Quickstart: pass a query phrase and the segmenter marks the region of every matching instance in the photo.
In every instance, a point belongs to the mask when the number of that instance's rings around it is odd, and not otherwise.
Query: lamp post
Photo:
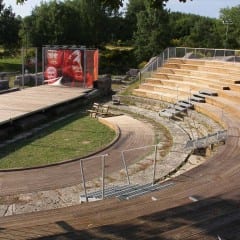
[[[223,20],[223,24],[226,25],[225,41],[225,49],[227,49],[228,34],[229,26],[230,24],[234,24],[233,23],[231,20],[227,19],[228,20]]]

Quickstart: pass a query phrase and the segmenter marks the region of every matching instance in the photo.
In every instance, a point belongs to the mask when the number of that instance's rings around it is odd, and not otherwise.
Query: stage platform
[[[44,85],[35,87],[27,88],[18,91],[0,95],[0,125],[9,122],[31,115],[38,112],[43,112],[48,109],[52,107],[60,105],[66,102],[72,101],[85,96],[92,89],[87,89],[75,87],[56,86]]]

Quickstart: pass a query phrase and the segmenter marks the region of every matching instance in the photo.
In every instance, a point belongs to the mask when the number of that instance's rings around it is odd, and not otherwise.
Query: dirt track
[[[77,184],[81,181],[81,176],[80,172],[79,161],[74,161],[68,163],[47,167],[25,170],[4,172],[0,172],[0,185],[1,189],[0,196],[11,195],[11,194],[35,192],[36,191],[60,188]],[[110,118],[108,120],[119,127],[120,131],[120,139],[115,144],[105,151],[100,153],[109,153],[110,163],[108,171],[115,171],[120,169],[120,150],[127,149],[134,147],[139,147],[154,144],[155,137],[153,129],[151,125],[123,115],[121,116]],[[89,161],[88,166],[92,170],[88,180],[95,177],[99,173],[96,168],[96,163],[93,161]]]

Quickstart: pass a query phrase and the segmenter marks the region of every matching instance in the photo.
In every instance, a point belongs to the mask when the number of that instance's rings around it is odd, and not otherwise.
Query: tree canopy
[[[117,62],[116,69],[118,69],[120,64],[118,60],[123,58],[126,63],[130,58],[139,63],[146,61],[153,56],[158,54],[167,47],[173,47],[220,48],[239,48],[240,44],[240,31],[238,27],[240,22],[240,6],[232,8],[222,9],[220,13],[220,19],[205,17],[193,14],[188,14],[177,12],[171,12],[166,6],[167,0],[129,0],[124,8],[120,8],[123,4],[124,0],[67,0],[63,1],[57,0],[47,1],[43,1],[31,11],[31,15],[23,18],[16,18],[10,7],[5,9],[4,0],[0,0],[0,45],[4,46],[4,43],[12,43],[16,45],[21,40],[22,46],[32,46],[41,48],[44,45],[83,45],[89,47],[97,47],[107,52],[106,55],[108,66],[113,62]],[[122,55],[124,51],[112,52],[107,50],[110,44],[119,47],[123,45],[132,49],[125,59]],[[17,26],[12,25],[16,20],[19,21]],[[15,0],[22,4],[25,0]],[[181,2],[191,1],[189,0],[175,0]],[[8,34],[6,34],[6,28],[8,28]]]
[[[101,3],[105,6],[107,6],[113,9],[118,9],[118,8],[123,6],[123,4],[124,0],[101,0]],[[161,7],[169,0],[149,0],[149,2],[152,6],[159,7],[159,6]],[[22,4],[26,1],[28,0],[16,0],[17,3]],[[181,2],[186,2],[187,0],[178,0]],[[193,0],[188,0],[190,1],[191,1]]]
[[[18,47],[19,43],[19,39],[18,34],[20,27],[20,19],[16,18],[15,14],[13,12],[11,7],[5,7],[2,0],[0,0],[0,45],[2,45],[6,48],[8,48],[10,49]]]

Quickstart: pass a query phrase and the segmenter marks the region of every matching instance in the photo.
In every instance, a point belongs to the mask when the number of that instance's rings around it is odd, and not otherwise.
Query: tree
[[[199,18],[195,20],[193,28],[192,26],[189,35],[185,37],[184,45],[187,46],[191,47],[204,48],[220,48],[222,47],[221,36],[218,31],[217,28],[217,20],[206,17],[204,17],[196,16]]]
[[[78,40],[79,34],[77,33],[81,32],[81,25],[75,23],[78,22],[82,22],[77,13],[68,5],[63,2],[52,1],[48,3],[43,3],[32,11],[32,15],[25,18],[23,22],[22,31],[21,30],[22,36],[29,34],[29,40],[34,46],[39,47],[43,45],[54,44],[69,44],[74,43]]]
[[[171,44],[175,46],[203,47],[204,48],[210,47],[211,48],[222,48],[222,37],[219,31],[219,20],[192,14],[187,14],[178,12],[174,12],[169,14],[170,21],[171,39]]]
[[[20,28],[20,24],[21,20],[20,18],[16,18],[14,13],[13,12],[11,7],[8,7],[6,8],[2,0],[0,2],[0,44],[4,46],[5,49],[12,49],[16,48],[19,44],[19,41],[18,32]]]
[[[159,8],[154,7],[148,0],[143,0],[144,5],[146,10],[140,11],[137,15],[137,30],[134,34],[135,55],[138,61],[148,60],[149,58],[154,56],[158,54],[168,45],[170,37],[168,27],[168,12],[163,8]]]
[[[29,37],[29,41],[35,46],[39,47],[43,45],[61,45],[70,44],[85,45],[89,47],[96,47],[107,41],[111,38],[111,22],[113,13],[109,9],[104,7],[99,0],[67,0],[65,1],[52,1],[43,3],[32,11],[32,15],[27,17],[24,19],[21,34],[24,38],[28,31]],[[112,26],[112,30],[115,27],[115,26]]]
[[[99,1],[105,6],[103,7],[110,7],[112,9],[120,9],[118,8],[123,6],[123,4],[124,0],[103,0]],[[153,7],[160,7],[164,6],[164,4],[169,0],[149,0],[149,2],[152,6]],[[17,3],[22,4],[26,1],[28,0],[16,0]],[[187,0],[178,0],[181,2],[186,2]],[[190,1],[191,1],[193,0],[188,0]]]
[[[133,34],[137,29],[137,14],[140,12],[145,10],[145,6],[143,0],[129,0],[129,2],[127,4],[127,10],[125,14],[125,19],[127,23],[126,26],[127,30],[128,28],[128,33],[129,39],[131,39],[133,35]]]
[[[226,48],[230,48],[235,49],[240,47],[240,28],[239,30],[240,22],[240,5],[238,5],[238,6],[230,8],[224,8],[220,10],[220,17],[222,25],[222,34],[224,37],[224,45]]]

